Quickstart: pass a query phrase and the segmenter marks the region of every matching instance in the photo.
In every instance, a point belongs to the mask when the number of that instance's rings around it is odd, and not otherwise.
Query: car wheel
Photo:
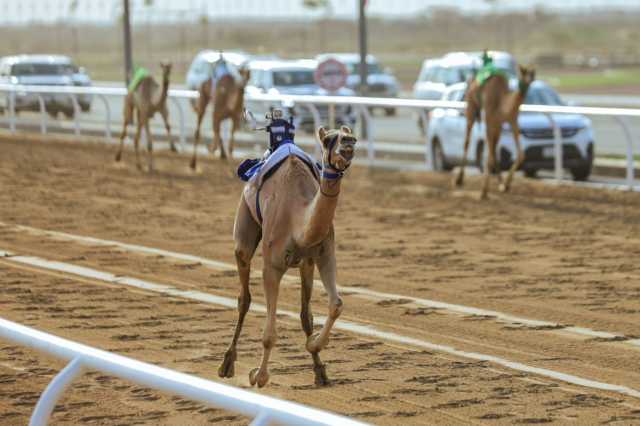
[[[385,108],[385,114],[387,117],[391,117],[396,115],[396,109],[394,108]]]
[[[75,113],[73,109],[66,109],[62,111],[64,115],[67,119],[71,119],[74,117]]]
[[[438,139],[433,141],[432,146],[433,170],[439,172],[449,171],[453,168],[448,163],[445,156],[444,152]]]
[[[524,168],[523,171],[526,177],[531,178],[536,178],[538,170],[536,169],[528,168]]]
[[[593,160],[593,145],[589,145],[587,149],[587,158],[585,162],[581,166],[574,168],[570,169],[574,181],[584,181],[588,180],[592,170]]]

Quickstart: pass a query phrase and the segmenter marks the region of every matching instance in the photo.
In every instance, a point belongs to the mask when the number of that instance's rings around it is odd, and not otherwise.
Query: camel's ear
[[[341,126],[341,131],[346,134],[348,135],[352,135],[352,131],[351,130],[348,126],[344,125]]]
[[[323,143],[326,136],[327,136],[328,131],[324,126],[323,128],[322,126],[317,129],[317,136],[320,142]]]

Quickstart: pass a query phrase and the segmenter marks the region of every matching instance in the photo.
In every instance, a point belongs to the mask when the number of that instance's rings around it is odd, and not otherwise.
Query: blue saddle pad
[[[290,155],[294,155],[302,160],[310,169],[316,178],[318,178],[318,170],[320,170],[319,164],[308,154],[296,145],[290,140],[285,140],[279,146],[270,156],[263,160],[257,159],[248,159],[243,161],[238,168],[237,173],[240,179],[246,182],[258,178],[260,187],[263,182],[275,172]]]

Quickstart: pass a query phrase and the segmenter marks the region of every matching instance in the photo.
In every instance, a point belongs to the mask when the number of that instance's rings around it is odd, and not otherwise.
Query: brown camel
[[[467,102],[466,115],[467,124],[464,149],[463,163],[454,183],[460,187],[463,183],[471,132],[475,121],[480,119],[482,110],[485,116],[486,134],[486,145],[488,149],[488,160],[484,168],[484,181],[481,196],[484,200],[488,195],[490,172],[496,170],[501,192],[509,191],[514,172],[520,167],[524,158],[520,143],[520,133],[518,125],[519,106],[523,103],[530,84],[535,80],[535,72],[534,68],[519,66],[519,88],[515,91],[509,91],[508,82],[504,76],[499,74],[491,77],[481,87],[475,80],[471,82],[465,97]],[[517,156],[510,169],[504,184],[501,180],[500,169],[496,169],[496,148],[498,144],[504,122],[508,122],[512,130],[517,151]]]
[[[232,119],[232,126],[229,144],[229,156],[233,156],[234,140],[234,135],[240,124],[243,116],[244,106],[244,93],[246,85],[250,77],[250,71],[242,68],[239,72],[241,76],[241,81],[239,84],[231,74],[227,74],[221,77],[215,84],[215,92],[212,97],[212,88],[213,82],[211,78],[200,85],[199,92],[199,97],[196,106],[196,112],[198,117],[195,135],[194,150],[191,165],[192,170],[196,168],[197,148],[200,141],[200,127],[209,102],[213,100],[213,145],[210,152],[215,153],[219,146],[221,150],[221,158],[226,159],[227,155],[221,140],[220,131],[221,124],[224,119]]]
[[[331,328],[343,309],[343,303],[336,289],[336,266],[333,222],[343,173],[349,166],[353,157],[356,140],[349,128],[344,126],[339,130],[318,129],[317,135],[323,147],[323,171],[319,182],[307,164],[293,154],[287,158],[279,169],[259,189],[256,182],[251,182],[245,186],[236,215],[234,227],[235,253],[241,286],[238,302],[239,317],[233,338],[218,372],[220,377],[232,377],[234,373],[234,363],[237,357],[236,346],[251,299],[249,283],[251,260],[259,242],[263,238],[263,282],[266,300],[267,316],[262,340],[263,346],[263,355],[260,367],[251,371],[249,378],[252,385],[264,386],[269,381],[268,364],[269,358],[276,341],[276,309],[280,282],[283,275],[289,267],[299,267],[302,282],[301,299],[301,316],[302,328],[307,337],[306,348],[310,353],[314,362],[315,383],[319,385],[329,384],[325,369],[318,354],[328,343]],[[329,300],[328,315],[320,332],[313,335],[313,319],[309,304],[313,288],[314,268],[316,264]],[[259,194],[260,215],[256,206],[256,193]]]
[[[122,155],[124,140],[127,134],[127,128],[129,124],[133,123],[134,115],[134,111],[137,112],[136,131],[134,142],[136,158],[136,164],[139,170],[142,168],[139,155],[139,141],[142,128],[144,127],[147,140],[149,171],[153,171],[153,156],[152,135],[149,128],[149,121],[158,111],[163,119],[172,151],[177,152],[171,134],[171,128],[168,119],[167,97],[170,79],[171,63],[163,63],[160,64],[162,69],[162,87],[160,87],[152,76],[147,76],[141,79],[134,90],[129,92],[125,98],[123,128],[120,138],[120,144],[115,160],[120,162]]]

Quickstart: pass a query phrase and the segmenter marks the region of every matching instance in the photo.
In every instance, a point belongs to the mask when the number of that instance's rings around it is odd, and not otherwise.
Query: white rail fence
[[[98,370],[136,383],[203,403],[210,406],[238,413],[253,418],[252,426],[264,426],[272,423],[288,425],[330,425],[361,426],[365,424],[345,417],[294,403],[273,398],[146,363],[64,339],[0,318],[0,338],[70,361],[50,383],[41,396],[34,410],[29,425],[34,426],[46,425],[56,403],[72,382],[88,369]]]
[[[404,108],[414,110],[426,124],[429,120],[428,111],[435,108],[464,109],[466,104],[461,102],[355,97],[284,95],[264,95],[246,95],[247,101],[277,104],[297,105],[308,109],[313,118],[315,127],[323,125],[318,106],[328,106],[330,110],[339,105],[349,106],[356,111],[366,135],[362,140],[360,146],[365,146],[367,151],[367,163],[372,167],[385,167],[385,162],[375,157],[377,150],[398,154],[405,154],[422,157],[420,169],[433,170],[432,158],[433,148],[431,142],[425,136],[424,145],[395,143],[376,142],[374,121],[369,111],[370,107],[393,108]],[[78,95],[92,95],[100,99],[105,108],[104,123],[104,132],[106,139],[112,142],[113,111],[108,97],[123,98],[127,93],[125,87],[74,87],[52,86],[33,86],[0,84],[0,92],[4,93],[10,131],[15,133],[18,121],[16,113],[16,97],[31,94],[37,97],[40,111],[40,129],[43,134],[48,132],[45,95],[67,95],[71,97],[74,110],[74,133],[80,136],[82,128],[78,99]],[[640,109],[622,108],[522,105],[520,110],[526,112],[536,112],[546,114],[554,133],[554,176],[559,182],[563,177],[563,139],[561,129],[555,122],[552,114],[581,114],[589,116],[605,116],[610,117],[621,126],[626,140],[626,186],[631,190],[634,186],[635,175],[634,164],[634,139],[628,119],[640,117]],[[184,148],[187,138],[187,126],[184,105],[178,101],[198,99],[198,91],[186,90],[169,90],[169,98],[178,113],[179,131],[179,141]],[[314,142],[300,141],[301,145],[310,145]],[[400,162],[394,162],[395,167],[405,167]]]

